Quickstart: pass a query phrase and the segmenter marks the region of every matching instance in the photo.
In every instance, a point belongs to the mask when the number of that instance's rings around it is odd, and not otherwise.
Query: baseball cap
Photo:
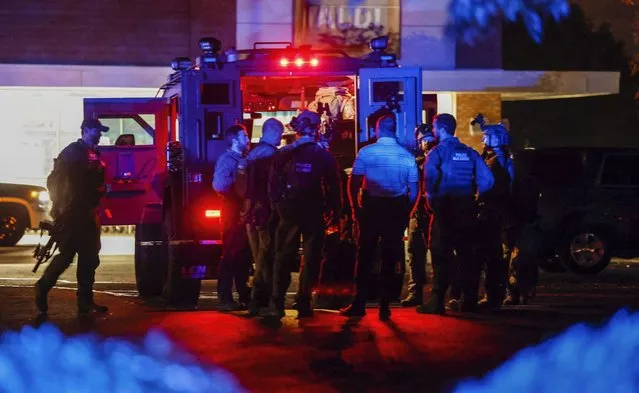
[[[108,132],[110,128],[106,126],[102,125],[102,124],[98,119],[92,118],[88,118],[90,119],[84,119],[81,125],[81,129],[87,128],[90,129],[99,129],[101,133],[102,132]]]

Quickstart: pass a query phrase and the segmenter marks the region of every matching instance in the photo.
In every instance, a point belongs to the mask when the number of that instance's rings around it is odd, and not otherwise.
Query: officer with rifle
[[[107,132],[110,128],[101,124],[99,120],[88,118],[81,123],[81,138],[67,146],[54,161],[54,169],[47,179],[47,184],[53,203],[51,215],[54,220],[52,235],[59,246],[60,253],[55,256],[35,286],[35,302],[38,310],[42,313],[48,313],[48,293],[56,284],[57,280],[72,262],[76,254],[78,255],[77,280],[77,304],[79,313],[86,314],[93,312],[104,313],[108,311],[107,307],[95,303],[93,299],[93,286],[95,279],[95,272],[100,263],[99,256],[101,245],[100,239],[101,229],[99,220],[98,207],[105,192],[105,165],[100,156],[97,145],[103,132]]]
[[[408,285],[408,296],[401,303],[402,307],[414,307],[422,304],[423,296],[423,289],[426,279],[425,269],[426,265],[426,255],[428,247],[430,216],[427,211],[424,193],[420,193],[417,204],[411,215],[408,228],[408,243],[407,247],[408,255],[408,265],[410,272],[410,277]],[[420,189],[423,189],[423,164],[428,153],[436,144],[436,140],[430,124],[420,124],[415,131],[417,144],[416,161],[420,176]]]

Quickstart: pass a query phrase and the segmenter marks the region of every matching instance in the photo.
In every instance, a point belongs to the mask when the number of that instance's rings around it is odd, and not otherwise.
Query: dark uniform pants
[[[402,274],[404,263],[404,247],[403,238],[409,219],[410,208],[408,198],[403,196],[391,198],[364,196],[363,207],[358,218],[359,234],[357,248],[357,259],[355,279],[356,287],[356,294],[353,304],[357,307],[364,307],[367,299],[367,290],[370,283],[369,278],[376,259],[376,255],[379,245],[381,249],[380,288],[380,306],[387,306],[394,296],[394,286],[397,274]]]
[[[434,275],[433,294],[442,307],[446,292],[453,281],[457,279],[464,299],[464,303],[472,307],[477,303],[478,282],[474,279],[480,270],[480,266],[473,254],[477,212],[477,204],[472,198],[446,198],[432,202],[433,215],[431,215],[430,246]]]
[[[53,259],[38,282],[42,290],[47,291],[54,287],[59,277],[71,264],[76,254],[78,255],[77,274],[77,293],[78,303],[89,305],[93,303],[93,287],[95,280],[95,272],[100,263],[99,254],[101,247],[100,235],[101,230],[97,210],[79,215],[74,215],[74,219],[69,221],[58,243],[60,251]]]
[[[296,255],[299,249],[300,235],[302,236],[303,250],[303,259],[301,267],[298,297],[299,309],[310,307],[312,291],[318,281],[321,266],[322,252],[324,245],[326,224],[321,212],[307,212],[306,215],[290,213],[278,207],[279,220],[275,237],[275,253],[273,277],[274,277],[271,299],[272,304],[276,309],[283,310],[286,294],[291,281],[291,272],[296,262]]]
[[[408,243],[407,247],[408,257],[408,264],[410,272],[410,276],[408,286],[409,295],[414,296],[421,300],[423,293],[423,288],[426,282],[426,258],[428,246],[430,219],[429,215],[425,212],[421,202],[418,210],[411,218],[408,225]]]
[[[251,300],[262,306],[267,306],[271,295],[273,283],[273,268],[275,253],[275,246],[274,242],[278,219],[277,213],[272,212],[267,223],[263,226],[247,225],[247,229],[248,239],[255,264],[255,271],[253,281],[253,286],[251,296]]]
[[[502,221],[496,213],[487,213],[487,214],[479,220],[478,225],[479,228],[475,253],[478,259],[479,263],[485,266],[485,286],[486,296],[489,302],[497,304],[501,304],[505,296],[508,277],[508,264],[504,259],[504,255],[502,242],[503,238],[503,226]],[[475,279],[479,282],[480,270]]]
[[[233,201],[225,201],[222,213],[222,230],[223,256],[218,268],[218,296],[220,303],[228,303],[233,301],[232,291],[234,282],[241,303],[247,303],[250,298],[250,291],[247,285],[249,275],[251,258],[249,245],[247,235],[246,225],[240,219],[241,204],[234,203]]]

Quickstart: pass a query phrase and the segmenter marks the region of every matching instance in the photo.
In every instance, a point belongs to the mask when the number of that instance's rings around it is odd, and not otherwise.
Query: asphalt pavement
[[[360,319],[347,319],[330,310],[318,310],[312,319],[297,321],[292,310],[280,323],[248,318],[245,312],[221,313],[215,310],[214,281],[206,283],[199,311],[173,312],[164,310],[158,302],[142,300],[134,296],[132,255],[124,253],[132,239],[126,237],[104,236],[102,262],[97,275],[96,300],[111,307],[107,316],[78,318],[75,311],[74,266],[65,273],[58,289],[51,291],[49,320],[68,334],[91,332],[104,336],[139,338],[151,328],[160,328],[204,363],[219,365],[234,374],[246,389],[256,392],[279,392],[303,390],[310,392],[446,392],[460,379],[479,376],[495,368],[521,349],[541,342],[577,322],[602,323],[619,308],[639,308],[639,262],[616,260],[604,272],[593,276],[542,273],[537,296],[530,305],[505,307],[496,313],[462,314],[451,312],[446,316],[417,315],[413,309],[392,308],[391,322],[380,322],[373,304],[369,306],[367,316]],[[38,275],[32,274],[31,244],[0,250],[0,331],[38,325],[44,321],[36,315],[32,295],[32,284]]]

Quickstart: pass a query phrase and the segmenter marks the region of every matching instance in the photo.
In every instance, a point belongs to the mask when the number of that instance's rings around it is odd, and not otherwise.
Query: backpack
[[[46,185],[52,204],[50,216],[54,219],[58,217],[60,212],[65,208],[68,201],[64,201],[68,188],[66,183],[68,179],[62,167],[64,164],[58,159],[54,159],[54,165],[53,169],[46,179]]]
[[[279,182],[281,202],[292,203],[303,203],[309,199],[317,199],[322,195],[318,195],[321,191],[321,180],[320,169],[309,154],[302,154],[305,150],[310,151],[311,148],[318,149],[322,149],[314,142],[306,142],[299,145],[287,152],[282,153],[279,171]]]

